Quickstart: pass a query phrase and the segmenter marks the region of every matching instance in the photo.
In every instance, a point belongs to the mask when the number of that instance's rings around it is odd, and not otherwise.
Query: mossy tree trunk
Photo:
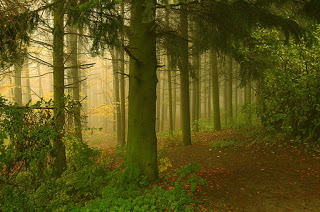
[[[63,53],[64,45],[64,2],[59,0],[54,1],[55,4],[53,10],[54,21],[53,36],[53,60],[54,92],[54,101],[55,107],[54,111],[55,121],[55,129],[57,133],[53,143],[54,150],[53,157],[54,160],[53,163],[54,174],[59,178],[66,169],[66,161],[65,146],[62,139],[65,122],[64,101],[64,51]]]
[[[131,16],[130,29],[129,48],[131,52],[129,74],[129,105],[128,128],[128,145],[127,156],[128,164],[136,164],[140,169],[142,175],[146,176],[148,180],[153,181],[158,178],[157,155],[157,140],[155,130],[156,100],[156,92],[157,78],[156,71],[157,67],[156,50],[155,15],[156,0],[131,0]]]
[[[180,31],[181,40],[180,49],[180,91],[181,89],[180,96],[180,101],[181,111],[180,115],[181,119],[182,141],[184,145],[191,145],[191,140],[190,117],[190,108],[189,85],[189,81],[188,58],[188,23],[187,6],[183,4],[180,9],[180,27],[179,25]]]

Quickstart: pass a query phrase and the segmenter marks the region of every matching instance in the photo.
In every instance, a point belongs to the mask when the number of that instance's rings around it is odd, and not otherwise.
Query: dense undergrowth
[[[191,211],[195,202],[193,194],[197,185],[205,182],[195,174],[199,169],[198,164],[192,163],[162,179],[161,183],[151,184],[141,175],[138,168],[134,165],[127,166],[125,163],[115,168],[111,166],[112,162],[108,154],[97,149],[90,148],[86,142],[77,140],[72,133],[65,134],[64,139],[67,151],[68,168],[59,179],[53,176],[51,155],[54,150],[51,145],[55,135],[53,124],[53,117],[50,109],[51,103],[41,102],[23,107],[7,103],[2,98],[0,133],[0,211],[102,211],[108,209],[108,211]],[[161,166],[167,166],[166,161]]]

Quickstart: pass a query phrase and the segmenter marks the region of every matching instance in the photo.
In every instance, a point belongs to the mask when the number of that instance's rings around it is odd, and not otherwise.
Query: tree
[[[14,66],[15,73],[14,80],[15,84],[14,91],[14,100],[17,104],[21,106],[22,104],[22,85],[21,81],[22,75],[21,76],[22,66],[22,62],[18,63],[17,62]]]
[[[189,66],[188,57],[188,24],[187,5],[181,5],[180,10],[180,25],[179,27],[181,39],[180,48],[180,86],[181,84],[180,91],[180,95],[181,115],[180,113],[181,118],[182,140],[184,145],[191,145],[191,141],[190,118],[190,108],[189,85],[189,71],[188,64]]]
[[[82,131],[81,120],[81,116],[80,111],[81,113],[81,108],[79,104],[80,100],[80,84],[79,71],[78,66],[79,68],[78,61],[78,38],[76,26],[72,25],[69,27],[70,31],[70,42],[69,47],[71,51],[70,52],[70,56],[71,64],[70,62],[71,68],[71,82],[72,92],[73,98],[76,103],[74,110],[73,119],[74,117],[75,131],[76,137],[80,140],[82,140]]]
[[[125,61],[124,56],[125,56],[123,47],[120,47],[119,51],[120,57],[120,75],[120,104],[121,124],[120,143],[121,146],[124,146],[126,142],[126,137],[125,139],[126,133],[125,135],[126,127],[126,119],[125,100],[125,77],[124,79],[125,73]],[[123,29],[124,27],[124,21],[125,17],[124,8],[124,3],[122,0],[121,5],[122,27]],[[124,30],[121,30],[121,35],[120,33],[121,38],[121,42],[123,46],[124,44]]]
[[[54,157],[53,168],[56,176],[60,177],[66,169],[66,161],[65,146],[62,139],[62,133],[65,123],[65,115],[64,108],[65,104],[64,95],[64,54],[63,50],[64,46],[64,1],[54,0],[55,5],[53,8],[53,17],[54,21],[53,30],[53,65],[54,87],[54,101],[55,107],[54,111],[55,121],[55,129],[57,133],[53,143],[54,151]]]
[[[210,57],[212,72],[212,86],[213,104],[214,126],[214,130],[220,130],[221,128],[220,113],[220,109],[219,90],[218,72],[217,65],[217,55],[214,49],[211,49],[210,52]]]
[[[155,9],[156,1],[152,0],[130,0],[131,8],[130,30],[129,45],[130,54],[129,83],[129,104],[128,127],[128,141],[127,159],[129,164],[135,164],[139,167],[141,174],[146,176],[151,182],[158,178],[157,155],[157,140],[155,132],[156,98],[156,92],[157,78],[156,71],[157,67],[156,50],[155,16],[156,14]]]

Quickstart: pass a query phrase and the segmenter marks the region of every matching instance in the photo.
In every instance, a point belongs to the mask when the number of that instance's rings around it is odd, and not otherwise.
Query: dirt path
[[[235,134],[231,131],[221,131],[223,132],[203,133],[196,136],[199,141],[191,146],[183,147],[173,147],[165,150],[165,154],[171,161],[175,168],[180,167],[192,161],[199,161],[202,167],[201,174],[209,184],[198,191],[197,196],[199,199],[204,200],[204,207],[211,210],[222,211],[310,211],[320,212],[320,160],[316,157],[290,147],[283,147],[276,143],[269,145],[261,143],[252,144],[246,141],[246,137],[239,134]],[[209,143],[224,140],[235,140],[235,139],[244,141],[241,146],[231,146],[224,148],[214,148]]]

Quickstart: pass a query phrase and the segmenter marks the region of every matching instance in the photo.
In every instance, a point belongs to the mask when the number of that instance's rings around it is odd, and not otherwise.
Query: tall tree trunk
[[[195,132],[198,132],[199,130],[199,90],[199,73],[200,59],[199,55],[200,56],[197,52],[193,52],[193,69],[194,73],[193,82],[193,96],[192,100],[193,104],[193,127]]]
[[[125,80],[124,76],[125,70],[124,49],[123,47],[122,47],[120,47],[120,74],[121,72],[120,79],[120,106],[121,122],[120,145],[123,146],[125,145],[126,141],[126,119],[125,100]],[[121,14],[123,19],[122,20],[122,24],[124,27],[124,3],[122,0],[121,5]],[[121,42],[123,46],[124,44],[124,33],[122,30],[121,35]]]
[[[180,49],[180,81],[181,91],[180,95],[181,115],[180,113],[181,118],[182,140],[184,145],[191,145],[190,119],[190,109],[189,86],[189,81],[188,58],[188,22],[187,7],[186,5],[182,5],[180,9],[180,34],[182,38],[181,40]]]
[[[171,68],[173,69],[171,70],[174,70],[173,75],[173,99],[172,110],[173,124],[173,128],[175,131],[176,127],[176,116],[177,100],[177,75],[176,68],[175,66]]]
[[[174,127],[173,124],[173,118],[172,101],[172,79],[171,75],[172,67],[173,67],[172,65],[171,56],[167,54],[168,72],[168,88],[169,110],[169,135],[172,136],[173,134]]]
[[[57,133],[53,143],[54,151],[54,158],[53,167],[55,175],[59,177],[66,169],[66,161],[65,146],[62,139],[63,135],[63,131],[65,123],[64,100],[64,51],[63,53],[64,45],[64,2],[59,0],[54,0],[55,6],[53,9],[54,22],[53,29],[53,60],[54,92],[54,99],[55,107],[54,111],[55,121],[55,129]]]
[[[212,85],[213,103],[214,126],[214,130],[221,130],[220,111],[219,89],[219,82],[218,78],[219,78],[218,74],[217,61],[217,54],[214,49],[211,49],[210,52],[211,53],[210,57],[212,72]]]
[[[116,117],[116,122],[115,120],[116,125],[117,141],[117,145],[122,146],[121,135],[121,118],[120,103],[119,84],[119,56],[119,49],[114,47],[113,49],[111,46],[110,50],[112,57],[112,62],[114,81],[114,97],[115,97],[114,101]]]
[[[234,97],[235,101],[235,122],[237,122],[238,118],[238,75],[239,77],[238,66],[236,62],[235,66],[235,70],[234,71],[235,75],[234,80],[235,90],[234,88],[235,99]]]
[[[161,120],[160,120],[161,104],[161,97],[160,99],[161,91],[160,93],[161,87],[160,88],[161,84],[161,83],[159,83],[161,82],[157,83],[156,92],[157,97],[156,102],[156,132],[159,132],[160,130],[161,125],[160,127]],[[157,78],[160,79],[160,73],[158,70],[157,74]]]
[[[232,62],[232,58],[228,57],[228,61],[225,62],[228,64],[227,67],[226,73],[227,71],[226,82],[227,86],[226,87],[226,94],[227,112],[226,110],[227,114],[228,123],[227,127],[231,127],[229,126],[232,125],[233,121],[233,113],[232,106],[233,108],[232,99],[232,73],[233,69]]]
[[[30,76],[29,71],[30,73],[29,66],[29,60],[27,56],[24,59],[24,69],[26,80],[26,102],[28,102],[32,100],[31,93],[32,92],[31,89],[30,80]]]
[[[161,117],[160,121],[161,125],[161,131],[165,131],[165,125],[167,112],[166,114],[166,106],[165,95],[166,85],[165,74],[166,73],[162,72],[162,80],[160,76],[160,81],[162,81],[162,101],[161,108],[162,106],[161,113]]]
[[[208,95],[207,100],[208,98],[207,102],[208,100],[208,120],[210,124],[211,122],[211,106],[212,108],[211,103],[212,96],[211,92],[212,86],[211,87],[212,81],[212,71],[208,71]]]
[[[14,91],[14,100],[20,107],[22,104],[22,85],[21,80],[22,74],[21,76],[22,68],[22,62],[18,63],[17,62],[14,66],[15,74],[14,80],[15,84]]]
[[[43,97],[43,93],[42,82],[42,77],[40,77],[41,74],[40,63],[37,63],[37,73],[39,77],[38,78],[38,83],[39,89],[38,90],[40,98],[41,97]]]
[[[157,66],[156,51],[155,14],[156,0],[130,0],[131,8],[130,37],[129,43],[131,54],[130,63],[129,94],[128,139],[127,159],[129,164],[137,164],[142,174],[148,178],[151,182],[158,178],[157,155],[157,140],[155,130],[156,100],[156,93],[157,77],[156,72]],[[149,14],[147,21],[145,15],[145,14]]]
[[[172,78],[171,74],[173,70],[174,66],[173,65],[173,61],[171,60],[171,56],[167,49],[167,67],[168,67],[167,71],[168,77],[167,75],[168,81],[167,80],[168,87],[168,91],[169,115],[169,121],[168,119],[169,125],[169,135],[172,136],[173,134],[174,128],[173,124],[174,124],[173,119],[173,115],[172,92]],[[170,24],[169,18],[170,18],[169,10],[167,8],[166,10],[166,18],[165,20],[167,25],[169,26]]]
[[[81,101],[80,100],[80,84],[78,64],[78,36],[76,35],[77,31],[78,30],[74,27],[76,26],[71,26],[70,29],[71,34],[70,37],[70,48],[71,52],[70,53],[71,67],[72,91],[73,99],[77,102]],[[82,136],[81,115],[81,109],[80,105],[76,105],[74,109],[74,119],[75,131],[76,137],[80,140],[82,140]]]

